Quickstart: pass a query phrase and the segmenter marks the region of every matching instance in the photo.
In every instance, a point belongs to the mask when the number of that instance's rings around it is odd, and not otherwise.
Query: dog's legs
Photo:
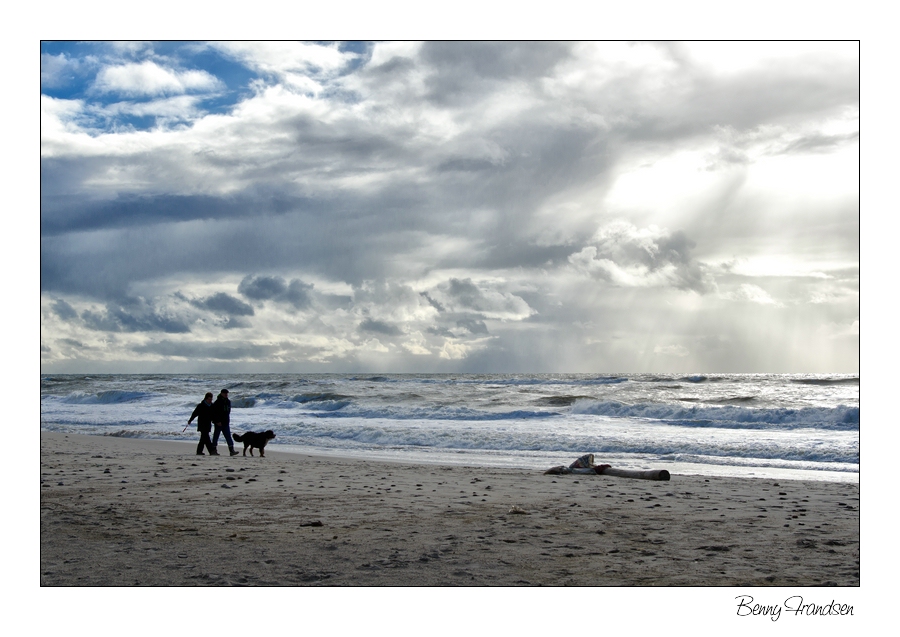
[[[253,448],[252,446],[250,447],[249,448],[251,456],[255,455],[253,453]]]

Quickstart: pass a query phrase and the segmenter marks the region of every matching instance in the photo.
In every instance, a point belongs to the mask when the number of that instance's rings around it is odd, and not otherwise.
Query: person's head
[[[207,392],[205,395],[204,400],[208,401],[212,400],[213,395],[212,392]]]
[[[227,389],[223,389],[220,391],[220,395],[226,398],[228,397],[229,392]]]

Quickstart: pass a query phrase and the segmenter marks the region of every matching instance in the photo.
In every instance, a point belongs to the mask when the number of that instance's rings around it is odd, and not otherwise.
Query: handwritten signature
[[[799,595],[788,597],[783,604],[764,604],[754,603],[754,598],[749,595],[739,595],[734,599],[738,600],[737,609],[737,616],[767,616],[773,621],[779,621],[783,610],[787,616],[793,612],[793,616],[854,616],[854,606],[846,604],[839,603],[834,600],[827,604],[805,603],[803,597]]]

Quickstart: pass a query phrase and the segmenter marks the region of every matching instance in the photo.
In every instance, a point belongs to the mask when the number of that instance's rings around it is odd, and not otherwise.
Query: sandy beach
[[[42,586],[202,586],[207,585],[324,586],[858,586],[860,582],[859,484],[673,475],[669,482],[582,475],[543,475],[540,471],[370,462],[293,454],[270,448],[264,457],[194,456],[194,444],[41,432],[40,581]]]

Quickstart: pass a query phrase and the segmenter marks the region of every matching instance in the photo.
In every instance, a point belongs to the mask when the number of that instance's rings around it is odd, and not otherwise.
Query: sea
[[[595,461],[626,469],[665,469],[673,474],[859,482],[859,375],[824,374],[228,374],[54,375],[41,375],[41,429],[51,432],[197,442],[196,424],[184,428],[190,413],[206,392],[228,388],[232,402],[231,432],[274,430],[270,450],[333,456],[336,462],[364,463],[375,460],[536,470],[569,464],[583,454],[594,453]]]

